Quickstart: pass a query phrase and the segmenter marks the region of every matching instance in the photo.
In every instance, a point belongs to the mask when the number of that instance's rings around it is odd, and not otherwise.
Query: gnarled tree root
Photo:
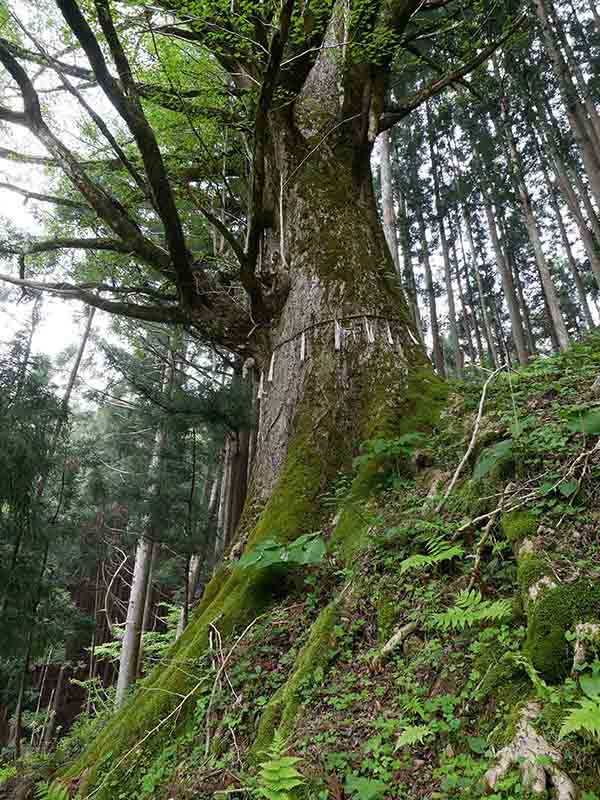
[[[532,724],[540,711],[538,703],[530,702],[524,707],[512,742],[498,753],[496,764],[485,773],[485,782],[488,789],[493,790],[498,782],[509,770],[512,766],[518,766],[521,772],[524,786],[535,796],[543,795],[548,788],[548,782],[554,787],[557,800],[577,800],[580,791],[576,785],[560,767],[562,757],[559,751],[548,743],[534,728]]]

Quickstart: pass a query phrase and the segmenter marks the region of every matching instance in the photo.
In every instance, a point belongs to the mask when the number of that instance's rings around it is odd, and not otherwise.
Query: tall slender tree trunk
[[[474,240],[471,218],[469,213],[465,205],[462,205],[462,212],[471,258],[473,272],[475,276],[476,281],[483,324],[490,360],[494,368],[498,367],[500,362],[492,328],[490,321],[489,312],[487,304],[487,300],[479,267],[479,261]]]
[[[135,680],[137,673],[150,571],[153,558],[155,538],[157,533],[154,508],[156,504],[152,501],[160,490],[161,467],[168,436],[160,425],[156,432],[148,471],[149,479],[148,497],[151,507],[142,524],[143,529],[137,543],[131,589],[129,596],[125,632],[121,647],[115,702],[118,709],[123,704],[130,686]],[[174,353],[170,350],[168,363],[164,371],[162,391],[163,396],[169,396],[174,386],[175,374]]]
[[[530,243],[532,247],[550,314],[556,334],[560,350],[565,351],[569,346],[569,338],[560,307],[559,299],[555,289],[550,269],[543,250],[541,239],[529,192],[526,185],[522,161],[508,118],[506,108],[502,108],[503,127],[513,169],[512,176],[521,203],[522,211]],[[537,3],[544,0],[536,0]]]
[[[41,748],[42,752],[49,752],[56,727],[57,717],[60,709],[62,698],[65,677],[65,673],[67,666],[64,662],[60,668],[52,700],[50,704],[50,711],[44,732],[43,740],[41,744]]]
[[[461,220],[461,213],[457,212],[456,219],[456,227],[458,231],[458,240],[460,244],[460,251],[462,259],[463,271],[467,293],[467,297],[473,320],[473,331],[475,335],[475,344],[477,348],[477,356],[481,365],[485,366],[485,355],[483,349],[483,342],[481,338],[481,331],[479,328],[479,320],[477,316],[477,305],[475,302],[475,296],[471,282],[471,278],[469,275],[469,266],[466,253]]]
[[[574,281],[580,305],[584,316],[586,327],[590,330],[594,325],[582,278],[575,260],[566,228],[563,221],[560,207],[551,181],[549,175],[543,152],[538,148],[538,153],[551,204],[553,209],[559,232],[569,267],[571,273]]]
[[[427,241],[425,224],[422,209],[418,207],[417,212],[420,236],[421,260],[424,268],[426,289],[428,300],[433,353],[433,360],[437,373],[442,377],[446,377],[446,367],[440,338],[435,289],[429,254],[429,250]]]
[[[456,367],[460,372],[464,367],[464,357],[459,339],[453,286],[452,281],[452,271],[447,237],[445,227],[445,206],[442,202],[440,187],[439,164],[436,150],[433,139],[433,124],[428,104],[427,107],[427,122],[429,147],[432,169],[437,226],[439,233],[443,259],[450,334],[450,339],[456,362]]]
[[[496,222],[490,199],[485,185],[482,180],[481,194],[491,242],[502,284],[511,322],[512,337],[519,363],[523,365],[528,363],[529,357],[526,346],[523,325],[511,270],[500,242],[496,226]]]
[[[399,235],[402,258],[402,267],[405,291],[408,303],[420,340],[423,341],[423,329],[418,300],[417,289],[412,258],[410,241],[408,211],[406,197],[401,193],[399,199],[398,223],[399,229]]]
[[[457,253],[456,244],[455,240],[452,240],[451,256],[454,262],[454,271],[456,278],[460,303],[462,312],[464,336],[466,345],[467,352],[472,363],[476,363],[476,356],[471,333],[471,315],[465,292],[463,289],[460,266],[460,262]]]
[[[600,35],[600,15],[597,4],[596,5],[596,0],[588,0],[588,4],[591,11],[596,28],[599,35]]]
[[[591,127],[585,109],[579,99],[576,88],[573,84],[569,71],[568,65],[555,41],[547,10],[547,0],[534,0],[537,15],[541,25],[544,44],[556,76],[570,125],[581,154],[597,206],[600,208],[600,153],[595,149],[594,141],[591,137]]]
[[[596,153],[600,156],[600,117],[597,112],[592,94],[576,57],[556,11],[556,7],[552,0],[546,0],[554,21],[554,28],[558,41],[558,46],[562,48],[565,54],[570,76],[574,76],[577,88],[582,99],[584,108],[587,113],[587,120],[582,108],[582,116],[587,124],[587,131]],[[585,36],[582,41],[585,43]]]

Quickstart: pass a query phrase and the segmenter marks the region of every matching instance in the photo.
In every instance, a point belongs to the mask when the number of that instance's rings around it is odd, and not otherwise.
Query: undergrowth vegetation
[[[600,336],[595,336],[563,355],[540,359],[525,368],[500,374],[490,386],[482,422],[471,457],[439,511],[440,501],[471,440],[483,384],[477,375],[459,384],[435,429],[397,439],[368,441],[351,469],[375,462],[377,481],[360,506],[356,523],[368,530],[367,545],[348,562],[334,545],[337,519],[351,497],[354,471],[341,475],[322,500],[328,515],[321,528],[285,545],[268,539],[226,569],[233,574],[263,570],[276,590],[260,615],[225,636],[216,618],[210,624],[207,653],[189,663],[168,650],[158,657],[193,676],[194,689],[128,753],[105,752],[98,767],[99,782],[81,796],[114,799],[239,797],[376,800],[403,798],[520,800],[528,795],[518,758],[492,781],[490,773],[527,723],[539,739],[529,767],[546,777],[549,796],[558,796],[557,770],[574,781],[583,800],[600,798],[600,553],[598,495],[600,483],[600,400],[591,389],[600,371]],[[100,707],[97,720],[82,719],[43,767],[74,794],[82,777],[76,769],[60,772],[106,719]],[[5,769],[0,779],[14,779]],[[143,682],[137,692],[152,690]]]

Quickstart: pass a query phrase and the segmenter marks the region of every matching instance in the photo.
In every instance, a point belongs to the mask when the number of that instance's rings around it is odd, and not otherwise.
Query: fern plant
[[[410,571],[427,569],[465,554],[462,546],[451,542],[442,537],[438,536],[429,540],[426,545],[427,554],[417,554],[409,557],[403,560],[400,566],[400,575]]]
[[[56,781],[52,783],[44,782],[39,784],[35,789],[36,800],[69,800],[69,791],[65,785]]]
[[[580,686],[585,696],[577,701],[578,707],[571,709],[560,730],[560,737],[562,738],[570,733],[589,734],[600,743],[600,666],[595,663],[592,674],[587,673],[580,677]]]
[[[457,595],[455,605],[444,612],[434,614],[431,623],[433,627],[445,630],[461,630],[483,622],[499,622],[511,616],[511,603],[506,600],[487,601],[482,598],[481,592],[474,590],[463,590]]]
[[[290,800],[290,794],[291,790],[304,784],[304,778],[295,766],[300,760],[299,758],[285,755],[286,749],[284,740],[280,733],[276,733],[270,748],[266,753],[268,759],[260,764],[257,782],[257,795],[268,800]]]
[[[571,710],[564,722],[560,731],[560,739],[571,733],[587,733],[600,742],[600,698],[591,699],[586,697],[578,700],[578,707]]]
[[[395,750],[408,746],[413,746],[416,744],[422,744],[426,739],[435,734],[429,724],[422,724],[420,725],[409,725],[404,728],[397,739]]]

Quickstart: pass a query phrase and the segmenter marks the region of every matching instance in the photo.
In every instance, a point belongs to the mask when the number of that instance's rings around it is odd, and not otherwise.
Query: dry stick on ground
[[[195,693],[206,680],[206,676],[203,676],[195,685],[183,698],[176,708],[174,709],[141,739],[128,750],[124,755],[106,775],[97,787],[91,793],[87,794],[83,800],[90,800],[103,786],[111,775],[126,761],[128,757],[144,744],[146,740],[164,726],[167,722],[180,713],[184,705]],[[247,626],[234,643],[221,666],[219,672],[221,672],[232,654],[241,641],[256,623],[270,612],[267,612],[257,617]],[[220,675],[218,673],[213,686],[213,691],[207,712],[207,720],[209,715],[210,709],[215,691],[215,687]]]
[[[564,482],[574,474],[579,463],[583,460],[587,463],[592,455],[600,450],[600,438],[595,446],[589,450],[583,452],[577,458],[573,460],[564,474],[548,489],[547,494],[555,490]],[[501,505],[490,512],[487,512],[467,522],[457,529],[451,538],[451,541],[455,541],[464,531],[473,527],[477,524],[494,516],[501,510]],[[517,503],[510,505],[505,509],[507,513],[517,510],[525,505],[531,500],[539,497],[539,493],[537,489],[533,490],[521,498]],[[514,499],[523,488],[523,486],[511,495],[511,499]],[[504,503],[504,497],[503,501],[502,508]]]
[[[488,388],[493,379],[498,375],[498,373],[505,369],[505,364],[492,373],[484,383],[477,416],[472,436],[467,450],[455,472],[451,481],[443,497],[435,510],[438,515],[444,506],[469,458],[474,448],[481,424],[485,401]]]
[[[418,629],[419,625],[418,621],[413,621],[404,625],[396,631],[388,641],[384,645],[373,662],[378,665],[387,655],[404,641],[407,637]]]
[[[495,510],[486,525],[476,551],[475,559],[471,576],[467,589],[468,592],[473,588],[474,584],[478,577],[479,573],[483,549],[498,517],[502,513],[504,505],[504,498],[506,493],[510,488],[510,483],[504,490],[499,506]]]
[[[228,662],[236,648],[245,636],[258,621],[272,612],[269,611],[257,617],[247,626],[234,643],[220,665],[215,678],[212,689],[206,713],[206,728],[205,751],[205,758],[208,758],[210,746],[210,714],[218,685],[222,674]]]

